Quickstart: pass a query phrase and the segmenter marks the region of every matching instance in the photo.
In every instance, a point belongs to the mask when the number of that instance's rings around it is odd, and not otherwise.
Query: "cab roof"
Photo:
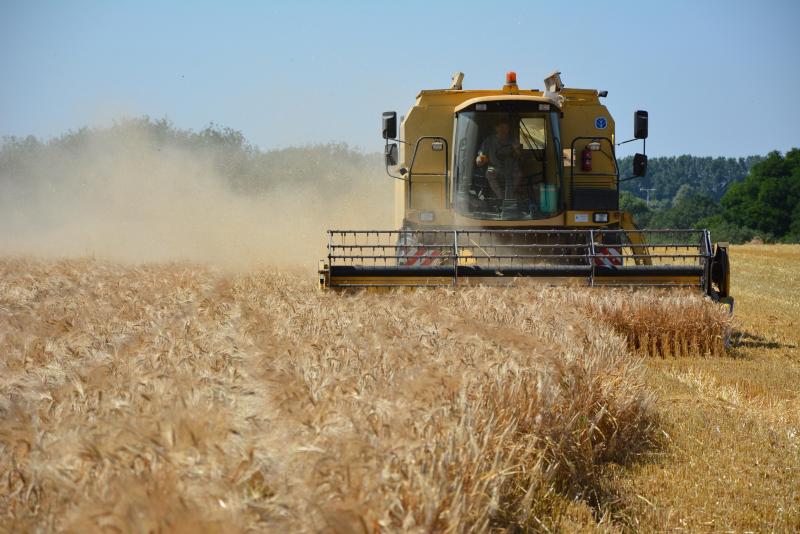
[[[511,94],[501,94],[503,95],[484,96],[473,98],[465,101],[455,107],[454,111],[458,112],[475,104],[483,102],[506,101],[524,101],[544,103],[552,105],[560,110],[561,108],[560,102],[550,98],[542,96]]]

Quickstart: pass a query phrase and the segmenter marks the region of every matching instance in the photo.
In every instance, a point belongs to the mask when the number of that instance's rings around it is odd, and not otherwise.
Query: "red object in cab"
[[[582,171],[592,171],[592,152],[587,145],[582,151],[581,154],[581,167]]]

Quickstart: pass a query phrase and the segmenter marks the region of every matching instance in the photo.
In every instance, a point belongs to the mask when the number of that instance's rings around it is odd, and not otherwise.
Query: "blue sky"
[[[385,2],[133,2],[0,2],[0,135],[33,135],[48,138],[85,125],[104,125],[121,116],[166,117],[182,128],[200,129],[212,121],[241,131],[262,149],[340,140],[365,150],[380,150],[379,115],[383,110],[407,111],[419,89],[445,87],[453,71],[465,71],[464,88],[500,87],[506,70],[516,70],[522,87],[542,87],[543,76],[558,68],[567,86],[607,89],[606,103],[617,120],[619,138],[630,136],[634,109],[650,110],[649,155],[748,155],[800,146],[800,1],[662,2],[419,1]],[[622,156],[638,148],[632,143],[619,148]]]

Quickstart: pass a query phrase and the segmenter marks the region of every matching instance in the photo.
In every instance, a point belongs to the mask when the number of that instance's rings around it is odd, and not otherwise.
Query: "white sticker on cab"
[[[589,214],[587,213],[576,213],[574,216],[574,222],[578,223],[582,223],[589,222]]]

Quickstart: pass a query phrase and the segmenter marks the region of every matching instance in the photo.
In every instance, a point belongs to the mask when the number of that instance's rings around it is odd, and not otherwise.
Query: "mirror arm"
[[[402,175],[398,176],[393,175],[389,169],[389,165],[386,165],[386,174],[390,177],[394,179],[400,180],[408,182],[408,178],[403,177]],[[402,168],[401,167],[401,171],[406,169]],[[407,173],[403,173],[401,174],[405,174]]]
[[[393,175],[389,169],[388,163],[385,163],[385,170],[387,175],[392,178],[404,181],[410,181],[406,178],[402,176],[408,173],[406,172],[402,172],[405,168],[401,168],[401,175],[397,176]],[[385,147],[388,147],[390,139],[386,138]],[[396,141],[408,144],[410,144],[403,141],[392,139],[392,141]]]

